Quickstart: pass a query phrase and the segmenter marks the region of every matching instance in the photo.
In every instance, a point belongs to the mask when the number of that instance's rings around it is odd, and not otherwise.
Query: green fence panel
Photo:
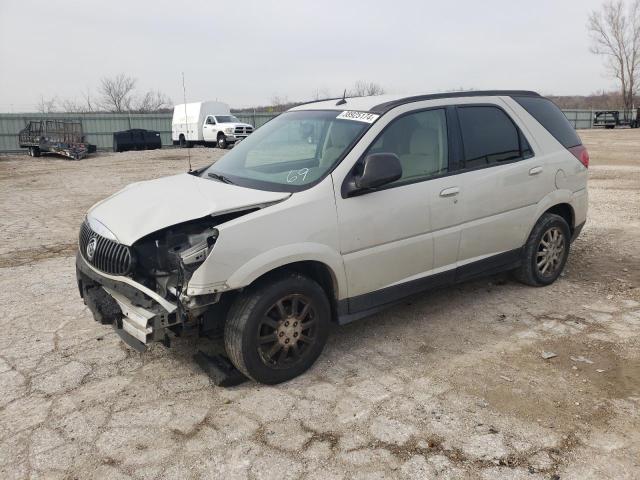
[[[49,118],[56,119],[67,119],[82,122],[84,134],[88,142],[96,145],[101,150],[111,150],[113,146],[113,133],[118,131],[136,128],[160,131],[163,146],[172,145],[171,134],[172,113],[137,114],[93,113],[80,114],[74,113],[53,113],[49,114],[27,113],[21,114],[5,113],[0,115],[0,153],[20,152],[18,141],[18,133],[29,121]],[[593,110],[573,110],[563,110],[569,121],[576,129],[587,129],[593,127]],[[280,113],[267,113],[239,112],[235,114],[240,121],[253,125],[257,129]]]

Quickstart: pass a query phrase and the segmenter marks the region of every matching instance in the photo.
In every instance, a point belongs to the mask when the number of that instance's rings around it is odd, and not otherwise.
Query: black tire
[[[228,314],[224,334],[225,348],[232,363],[246,376],[258,382],[266,384],[277,384],[291,379],[305,372],[316,360],[322,351],[327,340],[331,311],[329,302],[323,289],[314,281],[298,273],[293,272],[269,277],[248,288],[237,297]]]
[[[29,155],[33,157],[40,157],[40,148],[38,147],[29,147],[28,152],[29,150]]]
[[[179,143],[178,143],[180,148],[186,148],[187,144],[186,140],[184,135],[181,134],[179,137]]]
[[[514,275],[517,280],[527,285],[534,286],[544,286],[552,284],[558,277],[564,268],[569,254],[571,234],[569,226],[563,217],[546,212],[535,225],[523,250],[522,265],[514,271]],[[550,240],[556,233],[558,240]],[[560,250],[560,241],[563,245]]]
[[[224,134],[220,133],[217,137],[217,146],[222,149],[226,149],[228,145],[227,142],[226,138]]]

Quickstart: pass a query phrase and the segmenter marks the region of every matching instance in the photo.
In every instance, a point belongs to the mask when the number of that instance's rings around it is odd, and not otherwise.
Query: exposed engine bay
[[[77,263],[78,284],[81,295],[93,313],[96,320],[106,324],[112,323],[122,338],[130,345],[139,350],[144,350],[144,346],[151,341],[169,342],[168,333],[180,334],[186,329],[196,329],[201,333],[221,329],[224,321],[223,310],[213,307],[221,301],[222,293],[216,293],[194,296],[186,295],[188,282],[193,274],[204,262],[214,248],[219,233],[216,226],[260,209],[254,207],[234,212],[202,218],[171,226],[149,234],[137,241],[124,253],[112,244],[116,243],[95,232],[86,220],[81,230]],[[108,275],[120,271],[127,271],[126,275]],[[124,258],[128,262],[125,267],[118,267]]]

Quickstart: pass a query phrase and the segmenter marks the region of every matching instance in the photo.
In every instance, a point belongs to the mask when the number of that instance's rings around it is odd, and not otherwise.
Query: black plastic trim
[[[571,242],[575,241],[580,234],[585,225],[586,221],[574,227],[572,234],[572,236],[570,242]]]
[[[505,252],[453,269],[371,292],[338,301],[337,311],[338,315],[337,322],[341,325],[353,322],[382,310],[412,295],[437,288],[454,284],[516,268],[522,263],[522,247]]]
[[[484,96],[532,96],[541,97],[538,93],[533,91],[519,90],[488,90],[486,91],[448,92],[450,93],[431,94],[412,96],[407,97],[379,104],[371,108],[370,112],[383,114],[396,107],[406,104],[421,101],[452,98],[477,97]]]

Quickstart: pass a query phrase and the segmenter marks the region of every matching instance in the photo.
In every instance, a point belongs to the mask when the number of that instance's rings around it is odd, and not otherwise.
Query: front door
[[[204,123],[203,128],[203,140],[206,142],[216,142],[217,138],[216,122],[213,116],[207,116]]]
[[[406,294],[409,284],[415,285],[433,273],[434,243],[431,231],[430,208],[431,190],[440,183],[436,179],[447,173],[449,163],[447,127],[445,109],[440,108],[405,113],[392,120],[377,137],[362,158],[371,153],[393,153],[399,157],[403,172],[402,177],[397,181],[361,195],[342,198],[341,187],[344,177],[340,177],[334,172],[334,185],[341,247],[348,284],[348,295],[350,299],[350,310],[361,310],[394,300]]]

